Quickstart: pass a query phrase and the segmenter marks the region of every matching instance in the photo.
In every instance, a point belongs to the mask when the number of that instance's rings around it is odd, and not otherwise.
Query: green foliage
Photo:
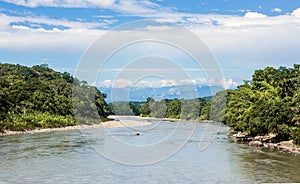
[[[171,118],[180,119],[181,109],[181,105],[182,105],[180,100],[175,98],[174,100],[169,100],[167,108],[166,115],[165,117],[167,118]]]
[[[156,102],[154,101],[150,101],[149,107],[150,111],[150,117],[162,118],[166,117],[167,107],[168,102],[167,100],[164,100]]]
[[[47,113],[40,113],[35,113],[25,114],[19,115],[15,114],[11,115],[5,120],[4,125],[5,125],[4,129],[6,129],[14,131],[21,131],[32,130],[38,128],[56,128],[68,126],[73,126],[77,124],[73,116],[70,115],[64,116],[55,115]]]
[[[217,93],[211,100],[211,108],[210,112],[209,119],[212,120],[220,122],[224,122],[225,111],[226,109],[227,100],[227,96],[228,92],[225,90]]]
[[[120,115],[139,115],[139,110],[141,106],[141,103],[139,102],[114,102],[110,104],[110,112],[111,114]]]
[[[203,107],[201,110],[199,118],[196,118],[201,121],[202,120],[209,120],[210,115],[211,111],[211,104],[209,103],[204,106]]]
[[[300,145],[300,127],[291,127],[290,129],[291,139],[294,140],[294,144]]]
[[[206,108],[206,110],[202,112],[201,110],[205,108],[210,103],[206,102],[206,100],[201,98],[188,100],[178,99],[165,99],[160,101],[156,101],[152,98],[148,98],[146,102],[141,105],[139,112],[140,112],[140,116],[147,117],[166,118],[183,119],[194,120],[199,119],[200,112],[202,113],[203,117],[209,117],[209,112],[210,114],[209,108]]]
[[[36,128],[55,127],[74,125],[74,119],[70,118],[75,115],[77,115],[83,118],[86,117],[97,119],[99,120],[99,117],[105,117],[109,114],[108,107],[105,101],[106,95],[101,93],[97,88],[89,86],[86,82],[80,81],[69,74],[57,72],[49,68],[46,64],[29,67],[19,65],[7,64],[0,64],[0,131],[9,130],[24,130]],[[72,99],[72,91],[74,95]]]
[[[237,88],[239,89],[229,91],[228,96],[228,100],[225,117],[225,122],[236,129],[243,131],[248,131],[253,135],[264,135],[270,133],[278,133],[280,139],[284,140],[293,139],[298,145],[300,137],[299,130],[300,126],[299,122],[300,118],[300,65],[294,65],[294,68],[289,68],[281,67],[278,69],[268,67],[263,70],[259,70],[255,71],[251,82],[246,82],[242,85]]]
[[[152,98],[147,98],[147,101],[143,104],[141,106],[139,110],[140,116],[145,117],[149,117],[150,115],[150,111],[151,113],[149,105],[154,102],[154,99]]]

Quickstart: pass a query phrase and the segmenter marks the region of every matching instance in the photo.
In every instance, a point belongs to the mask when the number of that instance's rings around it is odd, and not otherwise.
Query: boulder
[[[278,144],[280,144],[280,146],[285,147],[293,147],[293,140],[289,140],[291,141],[282,141]]]
[[[277,145],[277,144],[272,143],[268,143],[268,148],[274,149]]]
[[[232,135],[233,140],[238,142],[241,141],[247,141],[249,138],[249,132],[239,132],[237,133]]]
[[[253,140],[264,142],[274,142],[274,138],[275,140],[277,136],[277,134],[269,133],[268,135],[262,136],[255,136]]]
[[[255,146],[259,147],[263,146],[263,143],[260,141],[251,141],[247,144],[250,146]]]

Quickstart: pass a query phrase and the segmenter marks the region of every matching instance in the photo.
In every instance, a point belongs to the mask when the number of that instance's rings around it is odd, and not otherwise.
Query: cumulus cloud
[[[169,80],[163,79],[161,80],[155,81],[143,80],[139,81],[133,85],[135,86],[133,87],[143,87],[158,88],[163,87],[174,86],[178,85],[176,81],[174,80]]]
[[[236,87],[238,84],[238,82],[237,82],[232,79],[209,79],[209,81],[208,85],[211,86],[221,86],[226,89],[228,89]],[[202,85],[204,85],[203,83]]]
[[[198,78],[196,79],[185,79],[178,82],[177,85],[190,85],[207,86],[221,86],[226,89],[228,89],[238,86],[236,85],[240,84],[232,79],[215,79],[211,78],[211,79],[202,78]]]
[[[127,79],[118,79],[114,81],[112,80],[105,80],[101,82],[100,82],[95,86],[106,88],[155,88],[170,87],[174,87],[183,85],[204,86],[221,86],[226,89],[235,88],[238,84],[238,82],[237,82],[232,79],[212,79],[199,78],[195,79],[184,79],[177,81],[173,79],[165,79],[154,81],[144,80],[138,81],[140,82],[135,83]]]
[[[296,9],[290,14],[295,17],[300,18],[300,8]]]
[[[268,17],[264,14],[256,12],[248,12],[243,16],[246,18],[265,18]]]
[[[101,82],[96,85],[95,83],[92,85],[95,85],[99,87],[110,88],[110,87],[115,88],[124,88],[131,87],[133,84],[133,82],[127,79],[118,79],[114,81],[112,80],[105,80]]]
[[[4,14],[0,14],[0,37],[4,39],[0,39],[0,48],[10,49],[15,50],[27,50],[44,49],[48,50],[57,49],[63,48],[67,50],[72,50],[74,51],[83,50],[98,36],[102,35],[105,31],[94,28],[104,26],[104,23],[94,22],[82,22],[70,21],[63,19],[52,19],[45,17],[31,17],[9,16]],[[39,27],[40,24],[44,24],[49,25],[53,27],[52,29],[46,29],[41,26]],[[18,25],[18,23],[23,23],[26,22],[30,24],[28,25]],[[59,26],[66,27],[66,29],[58,29]],[[36,25],[34,28],[30,26],[31,25]]]
[[[272,8],[272,12],[277,12],[278,13],[282,12],[282,9],[278,8],[274,8],[273,10]]]

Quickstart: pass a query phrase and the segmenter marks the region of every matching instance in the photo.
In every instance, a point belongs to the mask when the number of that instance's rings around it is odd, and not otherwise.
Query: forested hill
[[[108,114],[108,106],[105,101],[106,95],[101,93],[99,90],[94,87],[87,85],[88,84],[73,77],[68,73],[63,73],[57,72],[49,68],[46,64],[31,67],[9,64],[0,64],[0,131],[7,130],[16,130],[16,131],[33,129],[38,128],[43,128],[60,127],[72,125],[76,125],[77,123],[74,118],[74,113],[78,114],[82,117],[97,118],[94,112],[89,111],[95,105],[98,113],[102,117],[106,117]],[[72,89],[76,90],[76,97],[72,98]],[[73,105],[74,102],[81,105],[77,106],[77,110],[74,110]],[[89,98],[91,94],[95,96],[95,102]],[[85,110],[80,110],[81,107]]]

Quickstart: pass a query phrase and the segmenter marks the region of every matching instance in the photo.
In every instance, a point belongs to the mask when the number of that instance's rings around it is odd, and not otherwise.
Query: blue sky
[[[235,0],[135,0],[64,0],[60,1],[52,0],[0,0],[0,63],[17,63],[31,66],[38,64],[47,63],[50,67],[60,71],[67,71],[74,74],[82,56],[94,41],[116,27],[128,22],[149,19],[159,23],[171,23],[185,27],[202,39],[215,56],[223,70],[225,81],[221,85],[227,88],[236,86],[244,80],[250,79],[254,70],[268,66],[278,67],[282,65],[289,67],[300,61],[300,0],[253,0],[249,1]],[[132,85],[132,81],[125,79],[116,79],[118,68],[122,67],[120,60],[131,57],[130,52],[121,56],[115,56],[110,66],[115,72],[105,72],[94,82],[98,85],[108,86],[117,80],[124,85]],[[187,82],[203,85],[209,81],[204,79],[205,73],[195,73],[186,57],[178,57],[178,62],[187,63],[182,66],[190,71],[190,78],[179,80],[167,79],[174,84],[180,84]],[[167,85],[166,81],[162,80],[155,83],[142,81],[143,85],[158,86]],[[171,56],[174,52],[169,55],[172,60],[177,60]],[[216,80],[210,83],[218,84]]]

